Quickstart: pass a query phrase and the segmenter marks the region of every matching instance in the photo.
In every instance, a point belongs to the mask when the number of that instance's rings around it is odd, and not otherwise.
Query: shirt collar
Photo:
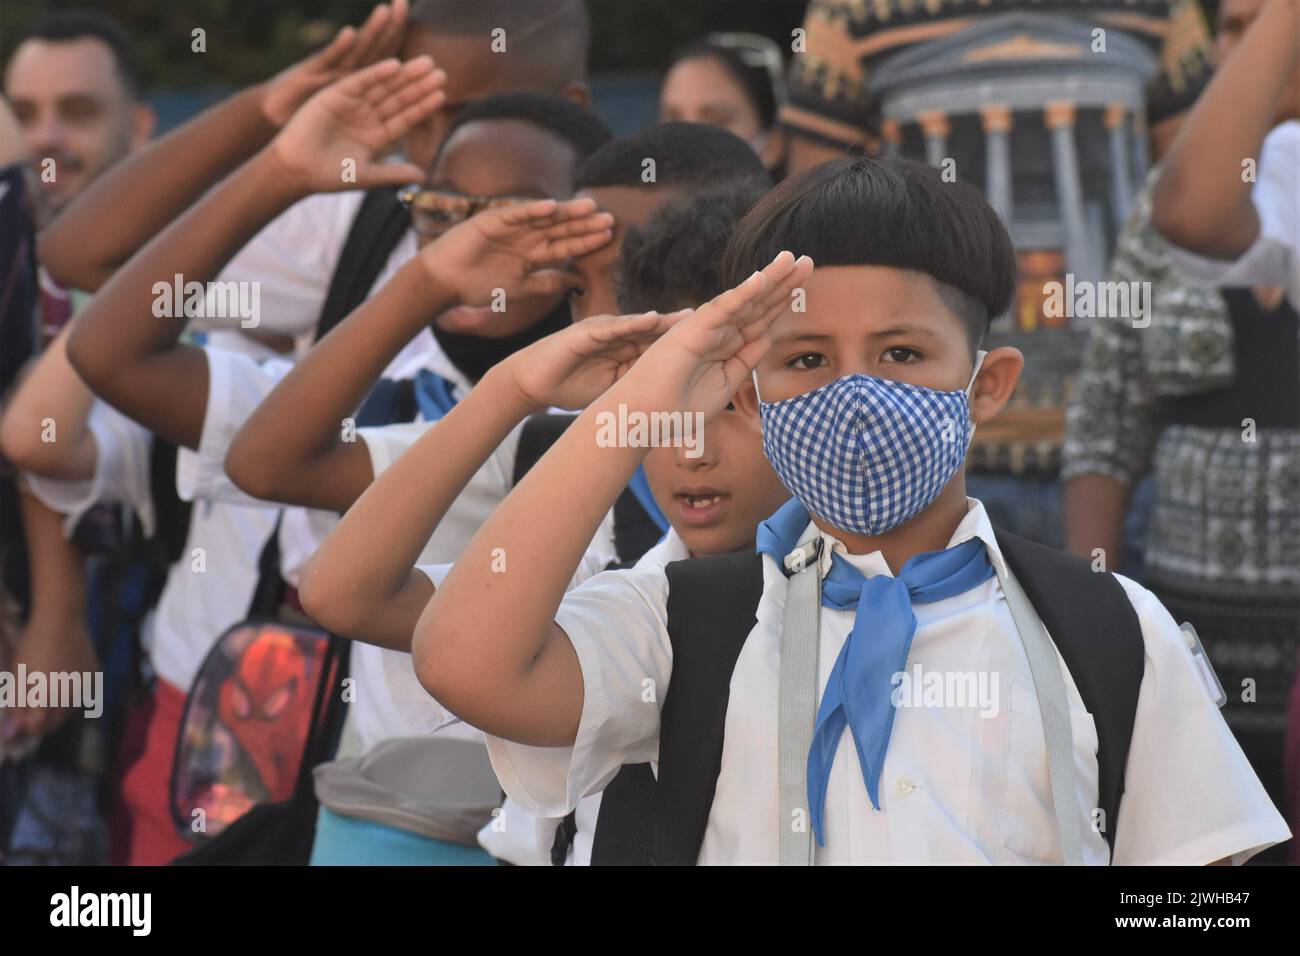
[[[670,528],[661,540],[651,548],[638,560],[637,565],[648,564],[665,565],[669,563],[690,558],[690,552],[685,542],[678,534],[675,529]]]
[[[967,511],[945,548],[952,548],[976,537],[984,542],[991,562],[1000,580],[1006,576],[1007,568],[997,543],[993,529],[982,503],[977,499],[967,497]],[[880,550],[866,554],[852,555],[839,539],[824,531],[820,531],[824,542],[821,554],[819,572],[824,577],[829,570],[832,552],[837,552],[853,567],[867,577],[883,574],[894,576]],[[809,535],[817,531],[811,521],[800,540],[806,540]]]

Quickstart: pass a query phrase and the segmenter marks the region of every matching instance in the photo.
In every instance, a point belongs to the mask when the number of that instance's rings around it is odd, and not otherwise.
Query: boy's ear
[[[732,402],[736,409],[748,418],[757,418],[759,414],[759,402],[757,393],[751,378],[743,383],[733,397]]]
[[[1024,356],[1018,349],[1011,347],[998,347],[987,353],[974,383],[971,400],[972,419],[977,426],[991,421],[1007,403],[1015,388],[1024,365]]]

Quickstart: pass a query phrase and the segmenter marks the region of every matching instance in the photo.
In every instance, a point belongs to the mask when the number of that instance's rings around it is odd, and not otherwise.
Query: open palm
[[[588,198],[566,201],[544,200],[484,211],[448,231],[421,251],[420,256],[436,283],[452,292],[464,305],[481,306],[494,303],[499,289],[506,294],[505,308],[510,309],[512,296],[533,297],[559,294],[576,284],[577,278],[563,267],[568,260],[590,253],[611,241],[613,220],[609,214],[597,212],[595,202]]]
[[[281,128],[313,94],[354,71],[394,55],[400,46],[404,33],[409,3],[405,0],[393,0],[392,4],[378,4],[361,27],[344,26],[328,45],[278,74],[265,84],[262,95],[262,108],[268,119]]]
[[[312,96],[292,117],[269,147],[292,173],[302,177],[304,186],[317,192],[340,191],[408,183],[423,179],[424,171],[410,164],[380,163],[376,159],[417,124],[443,105],[445,76],[428,57],[418,57],[402,64],[389,58],[339,80]]]
[[[767,267],[680,319],[645,354],[626,378],[626,384],[641,406],[672,411],[703,412],[708,419],[724,409],[770,346],[768,332],[773,322],[790,307],[791,292],[812,273],[813,263],[807,256],[797,259],[789,252],[781,252]]]
[[[657,313],[594,317],[574,324],[535,343],[507,359],[506,367],[516,387],[532,404],[578,410],[593,402],[628,371],[642,354],[677,321],[689,313],[684,311],[665,315]]]

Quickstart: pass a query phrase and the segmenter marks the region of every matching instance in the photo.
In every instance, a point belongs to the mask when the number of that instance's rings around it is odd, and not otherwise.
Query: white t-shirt
[[[999,677],[996,712],[967,707],[899,707],[881,778],[881,813],[872,810],[851,740],[842,740],[831,769],[825,804],[826,845],[816,849],[816,863],[1049,863],[1062,861],[1048,780],[1046,750],[1032,675],[999,582],[1007,571],[982,504],[968,498],[968,512],[949,542],[950,548],[976,536],[985,543],[998,575],[962,595],[914,607],[918,623],[907,667],[942,673],[982,673]],[[1115,843],[1115,864],[1204,864],[1229,856],[1237,863],[1290,835],[1211,698],[1176,623],[1149,591],[1117,575],[1137,614],[1145,642],[1145,662]],[[565,597],[556,619],[573,644],[582,668],[586,696],[574,746],[561,748],[530,747],[488,736],[493,765],[507,793],[532,814],[559,817],[608,784],[623,764],[657,760],[661,704],[672,679],[672,656],[666,621],[667,581],[661,567],[598,575]],[[776,864],[781,823],[776,782],[780,634],[787,581],[774,560],[763,557],[764,592],[731,680],[720,774],[698,862]],[[1106,840],[1089,825],[1099,786],[1095,726],[1060,655],[1074,739],[1078,811],[1084,824],[1084,862],[1103,865],[1108,859]],[[820,609],[819,687],[823,687],[854,621],[854,611]],[[881,554],[849,555],[834,537],[824,535],[827,555],[834,548],[867,577],[891,573]],[[654,703],[643,702],[643,682],[650,678],[660,690]]]
[[[550,853],[559,819],[538,817],[526,812],[515,801],[506,798],[499,814],[479,831],[478,839],[481,846],[495,857],[515,865],[551,865]],[[615,558],[610,530],[611,514],[602,525],[567,586],[570,591],[605,569]],[[579,829],[570,859],[584,847],[586,856],[581,865],[589,864],[591,842],[599,806],[600,794],[583,799],[579,805],[576,819]],[[425,693],[423,701],[412,715],[413,720],[422,711],[425,731],[431,733],[454,725],[459,720]],[[441,586],[453,564],[418,564],[417,569],[428,577],[435,587]],[[640,560],[645,561],[664,548],[662,542]],[[411,670],[409,654],[405,665]],[[479,740],[483,739],[482,732],[476,731]],[[671,531],[670,537],[681,542]]]
[[[220,633],[245,617],[257,579],[257,559],[274,526],[276,511],[263,506],[254,507],[203,498],[195,502],[181,558],[171,567],[157,606],[142,624],[142,640],[157,676],[180,690],[187,690],[205,656]],[[28,486],[47,506],[68,516],[66,527],[70,531],[86,510],[98,502],[119,503],[134,510],[147,534],[155,529],[154,507],[148,474],[152,434],[103,402],[96,401],[87,420],[97,448],[95,473],[90,481],[57,481],[29,475]]]
[[[285,508],[247,496],[224,473],[224,460],[233,437],[258,405],[294,366],[282,357],[260,360],[252,352],[206,347],[210,389],[197,450],[181,449],[177,458],[176,486],[180,498],[194,503],[182,557],[171,568],[157,606],[142,625],[142,639],[157,675],[182,691],[187,689],[217,636],[246,616],[258,578],[258,559],[275,526],[276,516],[283,512],[279,536],[282,576],[294,587],[303,566],[338,520],[333,513],[297,508]],[[154,529],[154,508],[148,473],[152,433],[98,399],[87,421],[97,449],[95,472],[90,481],[62,481],[31,477],[27,481],[34,494],[54,510],[69,515],[64,527],[70,532],[82,515],[98,501],[120,503],[136,511],[147,534]],[[388,370],[409,371],[419,360],[441,374],[457,375],[440,351],[426,350],[421,357],[407,351]],[[381,691],[363,695],[379,707]]]
[[[253,282],[258,283],[259,331],[289,336],[298,340],[300,352],[309,346],[346,238],[365,195],[363,191],[317,194],[299,201],[267,225],[232,258],[215,282]],[[417,254],[416,234],[409,229],[397,244],[371,289],[381,288],[399,268]],[[190,324],[196,329],[213,329],[232,324],[235,320],[199,319]]]
[[[1300,310],[1300,122],[1288,121],[1274,128],[1264,141],[1258,166],[1258,178],[1251,195],[1260,223],[1259,234],[1249,249],[1235,261],[1209,259],[1172,246],[1171,260],[1179,271],[1194,284],[1224,287],[1285,286],[1291,306]]]

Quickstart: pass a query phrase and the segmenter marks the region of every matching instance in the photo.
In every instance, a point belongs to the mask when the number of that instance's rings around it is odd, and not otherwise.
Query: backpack
[[[754,550],[671,563],[665,568],[669,584],[667,619],[673,654],[673,675],[662,707],[658,780],[649,771],[649,764],[626,765],[604,791],[593,844],[592,865],[694,865],[702,844],[721,764],[730,682],[735,663],[752,628],[763,585],[761,556]],[[1127,759],[1144,667],[1144,644],[1138,618],[1121,585],[1110,572],[1095,573],[1086,561],[995,528],[1002,553],[1046,627],[1096,724],[1098,740],[1098,805],[1104,812],[1104,837],[1113,855]],[[732,595],[727,602],[718,601],[718,594]]]
[[[284,585],[279,573],[278,520],[259,558],[259,577],[248,620],[226,630],[209,654],[187,699],[171,782],[171,804],[174,821],[185,838],[192,838],[190,809],[195,794],[211,783],[202,776],[212,770],[188,759],[186,726],[193,716],[200,729],[214,725],[210,698],[228,684],[233,660],[241,662],[254,646],[301,662],[311,696],[299,695],[294,711],[285,714],[294,730],[274,743],[275,754],[247,755],[253,763],[265,768],[278,758],[280,783],[288,776],[294,780],[292,792],[284,798],[282,787],[265,801],[248,804],[248,791],[236,796],[252,808],[236,817],[193,850],[172,861],[176,865],[269,864],[303,865],[309,861],[318,806],[312,779],[312,768],[333,756],[347,707],[340,694],[331,692],[347,674],[349,641],[321,630],[268,620],[280,603]],[[397,200],[393,187],[367,191],[344,243],[316,329],[317,342],[363,302],[396,245],[409,227],[409,214]],[[155,505],[159,512],[158,538],[174,561],[188,536],[190,506],[175,495],[175,448],[167,449],[155,438],[154,453],[161,463]],[[359,426],[387,425],[398,411],[396,390],[386,385],[370,396],[356,417]],[[300,750],[295,774],[283,768],[284,753]]]

